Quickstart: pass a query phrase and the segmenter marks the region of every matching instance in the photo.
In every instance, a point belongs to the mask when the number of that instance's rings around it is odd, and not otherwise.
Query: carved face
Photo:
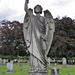
[[[42,11],[42,7],[40,5],[36,5],[34,8],[34,12],[36,13],[40,13],[41,15]]]
[[[36,7],[35,11],[37,12],[41,12],[39,11],[41,10],[39,6],[36,6]]]

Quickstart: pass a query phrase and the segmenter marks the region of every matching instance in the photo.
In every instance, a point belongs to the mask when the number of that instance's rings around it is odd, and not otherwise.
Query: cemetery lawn
[[[13,72],[12,73],[8,73],[6,72],[7,70],[6,65],[0,65],[0,75],[28,75],[28,71],[30,67],[26,64],[28,63],[15,63],[13,67]],[[71,75],[75,75],[75,65],[71,66],[72,65],[66,65],[68,66],[64,67],[62,65],[58,65],[55,67],[59,68],[60,75],[66,75],[70,74]],[[49,69],[48,75],[50,75],[50,71]],[[50,67],[53,68],[53,66]],[[20,64],[21,64],[21,65],[20,66]]]

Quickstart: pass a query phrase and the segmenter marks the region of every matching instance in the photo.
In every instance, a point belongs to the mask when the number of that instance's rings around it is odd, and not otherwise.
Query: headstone
[[[7,72],[13,72],[13,61],[9,62],[7,64]]]
[[[18,62],[19,63],[23,62],[19,59]]]
[[[49,75],[61,75],[59,73],[59,69],[55,67],[51,69],[51,74]]]
[[[6,63],[8,63],[8,59],[7,58]]]
[[[25,63],[27,63],[27,60],[22,61]]]
[[[5,65],[6,61],[7,60],[3,59],[3,65]]]
[[[9,61],[12,63],[13,65],[13,61]]]
[[[55,63],[55,67],[57,64],[58,63]]]
[[[18,60],[18,63],[20,63],[20,60]]]
[[[49,70],[50,68],[50,62],[51,60],[49,56],[48,60],[49,66]]]
[[[2,65],[2,59],[0,57],[0,65]]]
[[[18,62],[17,59],[14,59],[14,62]]]
[[[67,61],[66,58],[62,58],[62,65],[65,66],[67,65]]]
[[[54,58],[54,63],[56,61]]]

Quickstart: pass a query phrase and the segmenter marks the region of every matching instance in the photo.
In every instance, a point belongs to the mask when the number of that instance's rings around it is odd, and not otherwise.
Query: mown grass
[[[30,67],[27,65],[27,63],[15,63],[13,68],[13,72],[11,73],[7,73],[6,65],[0,65],[0,75],[28,75],[28,71]],[[55,67],[59,68],[60,75],[66,75],[70,74],[71,75],[75,75],[75,64],[72,68],[70,65],[68,65],[65,67],[62,66],[62,65],[58,65]],[[50,75],[50,71],[49,69],[48,75]],[[53,68],[53,66],[50,67]],[[21,64],[22,66],[19,65]]]

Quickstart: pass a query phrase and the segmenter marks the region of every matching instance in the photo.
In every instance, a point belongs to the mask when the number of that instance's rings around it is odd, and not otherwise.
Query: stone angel
[[[47,68],[47,58],[46,58],[51,46],[52,41],[55,28],[54,20],[53,19],[52,15],[49,11],[49,10],[44,11],[44,16],[41,16],[43,8],[42,9],[41,5],[37,5],[34,7],[34,11],[35,15],[33,13],[33,9],[29,8],[28,9],[28,5],[29,1],[27,0],[25,0],[25,5],[24,9],[26,13],[24,19],[23,29],[24,37],[27,47],[30,53],[30,63],[31,69],[40,70],[46,70]]]

